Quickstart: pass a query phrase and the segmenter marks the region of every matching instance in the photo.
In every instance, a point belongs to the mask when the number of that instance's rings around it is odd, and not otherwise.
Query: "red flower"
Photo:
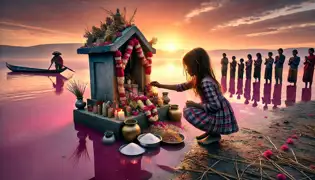
[[[315,165],[311,164],[310,166],[310,170],[311,169],[315,170]]]
[[[291,136],[291,138],[296,139],[298,139],[298,136],[295,134]]]
[[[264,157],[268,159],[273,155],[273,152],[270,150],[266,150],[263,154]]]
[[[282,149],[280,150],[287,151],[289,149],[287,145],[285,144],[280,147]]]
[[[115,54],[115,57],[121,57],[122,55],[122,54],[118,49]]]
[[[293,144],[294,142],[292,138],[288,138],[286,142],[288,144]]]
[[[147,52],[147,56],[150,57],[154,56],[153,55],[152,52],[148,51],[150,52]]]
[[[278,174],[277,177],[278,180],[286,180],[286,176],[283,174]]]
[[[267,116],[264,116],[264,118],[267,118]]]

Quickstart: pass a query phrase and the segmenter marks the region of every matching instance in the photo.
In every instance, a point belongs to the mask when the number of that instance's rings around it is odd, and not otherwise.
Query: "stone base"
[[[109,130],[114,132],[116,138],[119,139],[122,137],[121,130],[122,126],[123,128],[124,123],[123,121],[117,120],[114,118],[110,118],[95,114],[86,110],[79,110],[75,109],[73,112],[74,117],[74,121],[76,124],[80,124],[97,131],[103,133]],[[142,113],[137,116],[134,116],[126,117],[126,119],[134,119],[138,121],[138,125],[140,126],[141,130],[148,128],[149,124],[149,123],[145,115],[145,114]],[[169,105],[165,105],[165,106],[158,108],[159,121],[164,121],[169,119],[168,115]]]

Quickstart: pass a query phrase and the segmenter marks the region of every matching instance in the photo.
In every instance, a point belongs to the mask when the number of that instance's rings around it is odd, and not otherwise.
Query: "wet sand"
[[[237,168],[240,177],[246,166],[247,169],[243,175],[242,179],[271,179],[276,179],[277,173],[283,173],[270,163],[261,153],[269,149],[275,154],[270,158],[278,163],[283,168],[295,179],[315,179],[315,170],[309,166],[315,165],[315,101],[310,101],[305,103],[302,102],[290,107],[277,110],[272,114],[276,115],[272,119],[270,124],[258,129],[254,128],[249,128],[245,125],[241,125],[240,131],[230,136],[224,136],[219,143],[204,147],[197,144],[188,152],[183,160],[176,170],[171,167],[164,168],[174,172],[174,179],[200,179],[203,174],[203,179],[231,179],[238,178],[236,171]],[[289,150],[285,152],[280,147],[285,144],[289,137],[293,137],[293,144],[288,145]],[[276,155],[290,161],[292,168],[285,164],[281,164],[282,161]],[[217,175],[215,171],[227,173],[231,175]],[[260,162],[267,165],[260,172]],[[253,165],[249,166],[248,165],[256,161],[256,166]],[[232,159],[239,159],[246,162],[237,161]],[[296,160],[305,167],[295,163]],[[276,171],[269,170],[270,167]],[[203,173],[207,170],[209,173]],[[303,172],[300,172],[302,167]],[[262,172],[262,177],[259,173]],[[296,135],[297,139],[293,136]]]

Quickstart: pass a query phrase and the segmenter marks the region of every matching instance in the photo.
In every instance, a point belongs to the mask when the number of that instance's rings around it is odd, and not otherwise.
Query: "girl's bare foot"
[[[198,136],[196,136],[197,141],[198,140],[200,140],[208,136],[208,133],[206,132]]]
[[[207,137],[201,140],[198,140],[198,143],[202,145],[209,145],[213,143],[219,142],[221,139],[221,135],[208,135]]]

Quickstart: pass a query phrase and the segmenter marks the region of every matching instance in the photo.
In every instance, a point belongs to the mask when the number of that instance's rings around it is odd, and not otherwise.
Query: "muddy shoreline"
[[[196,144],[185,156],[184,160],[176,167],[168,167],[168,170],[173,171],[174,175],[173,179],[266,179],[277,179],[277,174],[284,174],[287,179],[315,179],[315,169],[312,169],[315,164],[315,101],[310,101],[305,103],[301,102],[293,106],[281,109],[275,110],[273,118],[269,118],[270,125],[258,129],[260,130],[247,128],[246,126],[241,126],[239,132],[229,136],[224,136],[220,143],[205,147],[200,146]],[[262,155],[267,149],[274,153],[268,159]],[[286,145],[289,149],[284,152],[281,148],[282,145]],[[293,144],[287,144],[288,138],[292,138]]]

